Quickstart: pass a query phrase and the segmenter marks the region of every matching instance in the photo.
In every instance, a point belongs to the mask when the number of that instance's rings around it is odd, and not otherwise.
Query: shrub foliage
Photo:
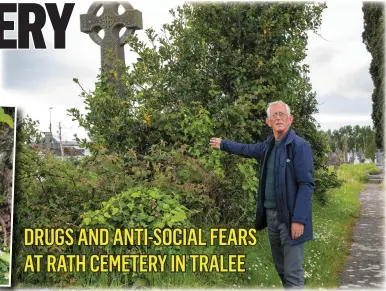
[[[127,39],[127,43],[138,58],[137,62],[125,68],[119,63],[111,71],[100,73],[94,91],[81,93],[87,112],[84,116],[75,108],[68,111],[89,134],[89,140],[79,140],[92,154],[77,163],[56,158],[46,152],[29,148],[28,143],[37,137],[32,120],[25,120],[19,124],[20,130],[16,194],[15,239],[17,247],[15,281],[29,285],[45,283],[50,286],[67,284],[95,284],[70,275],[24,273],[22,267],[27,253],[48,253],[59,250],[54,247],[23,247],[23,227],[65,227],[94,226],[116,228],[140,226],[149,228],[187,226],[197,227],[224,226],[253,227],[256,194],[258,185],[258,162],[209,149],[209,137],[216,136],[249,143],[265,140],[272,133],[264,123],[267,103],[280,99],[289,104],[295,119],[293,127],[298,134],[310,142],[315,158],[316,196],[326,201],[326,190],[336,182],[336,176],[327,172],[325,154],[328,149],[327,141],[312,116],[317,110],[317,102],[308,77],[308,66],[302,62],[306,55],[307,31],[317,31],[321,23],[321,14],[326,5],[315,3],[278,4],[272,3],[238,3],[226,5],[222,4],[186,5],[171,11],[175,19],[158,33],[151,29],[146,30],[148,42],[141,41],[134,35]],[[60,247],[60,253],[74,253],[72,247]],[[118,280],[122,284],[132,284],[134,278]],[[117,87],[123,87],[124,94],[118,94]],[[106,286],[114,283],[107,279]]]

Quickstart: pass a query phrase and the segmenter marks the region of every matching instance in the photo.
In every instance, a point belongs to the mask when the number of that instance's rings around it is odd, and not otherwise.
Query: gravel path
[[[360,217],[357,223],[354,234],[354,241],[351,247],[349,259],[344,268],[341,278],[341,284],[340,288],[345,289],[367,288],[374,289],[372,288],[386,290],[385,277],[385,219],[385,193],[381,188],[381,184],[366,184],[363,192],[358,195],[361,202],[361,206]]]

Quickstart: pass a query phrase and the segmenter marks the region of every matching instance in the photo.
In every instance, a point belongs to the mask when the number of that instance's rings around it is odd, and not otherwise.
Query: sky
[[[48,50],[0,50],[0,104],[4,106],[18,106],[20,114],[40,121],[40,130],[49,131],[50,113],[54,135],[58,128],[58,123],[61,122],[63,138],[70,141],[75,133],[82,138],[87,134],[68,116],[66,110],[73,107],[77,108],[84,112],[83,98],[79,97],[81,90],[72,78],[78,78],[83,88],[92,91],[100,68],[100,47],[93,42],[89,36],[80,31],[80,14],[86,13],[92,1],[70,1],[76,3],[66,32],[66,48],[62,50],[53,50],[54,33],[48,17],[43,32]],[[320,36],[311,33],[309,37],[307,57],[304,62],[310,65],[310,79],[317,98],[319,113],[314,116],[323,130],[336,129],[345,125],[372,125],[371,114],[373,85],[369,71],[371,56],[362,42],[363,18],[361,1],[335,1],[327,1],[328,8],[324,10]],[[150,27],[159,32],[163,23],[169,23],[172,19],[169,10],[183,4],[185,1],[175,0],[156,1],[152,0],[130,0],[131,5],[143,13],[143,30],[135,32],[141,40],[146,40],[144,31]],[[132,63],[136,58],[126,44],[125,49],[126,64]],[[5,13],[5,20],[16,20],[16,13]],[[15,38],[17,31],[5,31],[5,38]],[[61,14],[64,3],[69,1],[56,1]],[[44,1],[18,1],[18,3],[29,2],[44,4]]]

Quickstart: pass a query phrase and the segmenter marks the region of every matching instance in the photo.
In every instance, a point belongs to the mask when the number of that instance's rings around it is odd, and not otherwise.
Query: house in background
[[[65,141],[59,142],[52,134],[52,132],[43,132],[44,136],[41,143],[31,145],[32,147],[36,147],[44,149],[51,152],[58,157],[63,157],[77,159],[83,157],[89,153],[85,148],[81,148],[76,141]]]

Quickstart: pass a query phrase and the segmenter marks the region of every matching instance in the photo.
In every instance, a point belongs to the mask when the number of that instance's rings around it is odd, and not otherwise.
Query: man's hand
[[[304,225],[300,223],[294,222],[293,223],[292,221],[291,226],[292,239],[295,240],[301,236],[303,234],[304,230]]]
[[[210,141],[210,144],[209,145],[213,148],[220,149],[220,145],[222,140],[221,138],[212,137]]]

